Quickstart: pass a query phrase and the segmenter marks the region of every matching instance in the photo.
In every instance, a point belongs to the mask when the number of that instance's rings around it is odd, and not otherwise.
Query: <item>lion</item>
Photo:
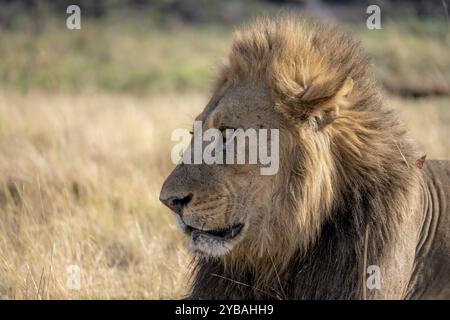
[[[235,31],[227,64],[220,71],[211,99],[196,120],[201,121],[204,129],[251,128],[279,129],[279,171],[273,175],[260,175],[261,164],[178,164],[163,184],[159,199],[173,211],[182,230],[187,234],[195,265],[189,299],[421,299],[450,297],[450,232],[449,228],[450,166],[449,161],[426,161],[398,118],[395,112],[385,105],[379,88],[370,73],[370,60],[359,43],[349,34],[329,25],[290,15],[258,18],[253,24]]]

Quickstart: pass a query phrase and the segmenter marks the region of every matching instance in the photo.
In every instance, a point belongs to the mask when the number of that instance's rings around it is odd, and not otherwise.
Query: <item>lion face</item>
[[[189,237],[191,250],[198,255],[217,257],[232,253],[230,261],[254,261],[260,258],[287,261],[287,257],[298,249],[304,251],[316,240],[324,221],[328,218],[338,201],[334,201],[341,184],[350,185],[355,181],[342,180],[342,171],[355,170],[350,164],[359,163],[362,155],[370,153],[367,139],[373,135],[370,110],[361,111],[358,96],[369,95],[376,99],[371,90],[372,82],[364,79],[369,62],[362,50],[344,35],[319,38],[315,35],[323,33],[325,27],[292,22],[272,22],[263,20],[251,28],[236,32],[233,39],[228,64],[218,77],[219,83],[210,102],[196,120],[201,121],[203,131],[214,127],[222,132],[227,129],[277,129],[279,133],[278,155],[279,167],[275,175],[261,175],[261,162],[254,164],[179,164],[164,183],[159,199],[175,212],[180,226]],[[374,170],[363,166],[362,172]],[[335,34],[330,27],[327,32]]]
[[[179,164],[165,181],[160,194],[160,200],[174,212],[179,226],[190,238],[189,245],[192,252],[196,255],[214,257],[222,256],[230,252],[240,244],[248,243],[245,247],[259,238],[260,232],[270,221],[278,174],[272,175],[261,175],[260,164],[204,164]],[[203,131],[213,127],[222,131],[229,128],[236,129],[277,129],[282,130],[282,116],[275,111],[270,95],[270,91],[264,84],[241,84],[224,89],[220,95],[216,94],[195,121],[202,121]]]

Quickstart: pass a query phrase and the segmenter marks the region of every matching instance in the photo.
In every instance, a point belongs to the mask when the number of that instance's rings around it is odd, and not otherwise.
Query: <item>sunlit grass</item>
[[[25,96],[12,95],[2,92],[0,100],[0,298],[180,298],[186,291],[189,257],[171,214],[160,205],[158,198],[161,183],[173,166],[170,160],[170,131],[191,121],[193,115],[204,102],[204,98],[197,95],[139,99],[128,96],[87,95],[83,96],[47,95],[32,93]],[[70,291],[66,285],[66,268],[73,264],[82,267],[82,287],[80,291]]]

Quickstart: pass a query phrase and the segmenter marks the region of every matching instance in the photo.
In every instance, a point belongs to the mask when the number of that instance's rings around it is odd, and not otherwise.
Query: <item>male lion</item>
[[[274,175],[260,175],[260,164],[191,165],[179,164],[163,184],[160,200],[175,212],[180,226],[190,238],[190,247],[195,256],[196,271],[189,299],[363,299],[450,298],[450,232],[449,228],[450,166],[448,161],[428,161],[422,166],[421,155],[391,109],[387,108],[369,72],[369,60],[359,44],[348,35],[332,27],[289,16],[260,19],[251,26],[235,33],[228,64],[222,70],[211,100],[196,120],[202,121],[203,129],[250,128],[279,129],[280,159],[279,172]]]

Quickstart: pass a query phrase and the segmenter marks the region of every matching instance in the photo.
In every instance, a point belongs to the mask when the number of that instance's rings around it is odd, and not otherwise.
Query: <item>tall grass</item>
[[[204,98],[197,95],[140,99],[129,96],[86,95],[46,95],[31,93],[24,96],[0,92],[0,298],[180,298],[185,290],[189,259],[170,213],[161,206],[158,200],[159,189],[164,178],[173,166],[170,161],[170,129],[190,123],[193,114],[204,104]],[[70,265],[77,265],[81,267],[82,281],[81,291],[70,291],[66,285],[67,277],[66,268]]]

